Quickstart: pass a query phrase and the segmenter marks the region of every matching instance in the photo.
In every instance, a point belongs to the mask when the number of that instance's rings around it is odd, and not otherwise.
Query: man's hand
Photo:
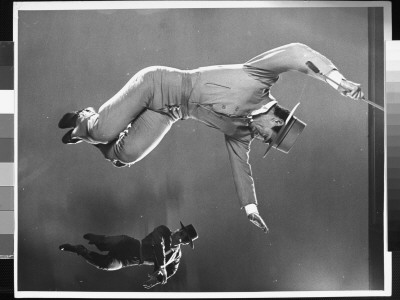
[[[257,213],[250,213],[248,216],[249,220],[255,225],[260,228],[266,233],[270,232],[269,231],[269,230],[261,216]]]
[[[149,289],[159,284],[165,284],[167,281],[168,275],[167,277],[167,272],[165,267],[160,267],[159,269],[152,274],[148,274],[149,279],[142,285],[147,289]],[[160,282],[156,277],[160,275],[162,275],[162,279]]]
[[[162,276],[162,279],[161,284],[165,284],[167,281],[168,275],[167,277],[167,272],[165,267],[160,267],[159,272],[158,270],[159,274],[163,275]]]
[[[149,289],[159,284],[160,284],[160,283],[155,275],[153,273],[152,275],[148,274],[149,279],[145,282],[144,282],[143,286],[144,288]]]
[[[352,82],[345,79],[342,79],[340,86],[339,85],[338,90],[341,94],[354,100],[360,100],[366,98],[361,90],[361,85],[357,83]]]

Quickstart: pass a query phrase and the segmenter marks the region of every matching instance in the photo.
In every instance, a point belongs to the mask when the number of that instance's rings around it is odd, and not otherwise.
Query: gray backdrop
[[[271,91],[283,106],[290,108],[300,101],[296,115],[309,124],[289,155],[273,151],[263,160],[264,145],[253,142],[251,159],[261,214],[271,230],[268,236],[251,224],[239,207],[222,133],[190,120],[178,122],[157,148],[144,159],[130,168],[117,169],[89,144],[63,145],[60,140],[65,131],[57,129],[57,122],[65,112],[91,106],[97,109],[126,83],[130,77],[142,68],[153,65],[164,65],[184,69],[217,64],[241,63],[267,50],[290,42],[303,42],[330,58],[348,79],[361,83],[367,91],[368,51],[367,8],[260,8],[254,9],[209,9],[73,11],[19,11],[18,55],[18,290],[23,291],[145,291],[141,286],[152,267],[129,268],[113,272],[99,271],[73,254],[60,252],[57,247],[64,242],[83,243],[82,234],[89,232],[112,235],[127,234],[141,239],[156,226],[164,224],[175,230],[181,221],[195,226],[199,234],[194,251],[184,246],[180,269],[168,283],[150,291],[249,291],[350,290],[368,289],[368,226],[367,105],[342,97],[326,84],[297,73],[285,73]]]

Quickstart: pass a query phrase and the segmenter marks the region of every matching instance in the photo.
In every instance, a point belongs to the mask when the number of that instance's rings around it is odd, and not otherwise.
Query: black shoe
[[[59,246],[59,249],[62,251],[72,252],[76,253],[77,251],[76,247],[70,244],[63,244]]]
[[[72,137],[73,128],[72,130],[71,128],[62,138],[62,142],[65,144],[76,144],[81,142],[83,141],[79,138],[76,138]]]
[[[73,112],[69,112],[65,114],[64,115],[61,119],[58,124],[58,127],[62,129],[70,128],[74,128],[76,125],[76,121],[80,113],[87,112],[93,114],[91,113],[95,113],[94,109],[91,107],[85,109]]]
[[[71,112],[64,114],[64,115],[61,119],[58,124],[58,127],[62,129],[69,128],[74,128],[76,124],[76,121],[78,117],[79,112],[78,111],[76,112]]]
[[[89,241],[89,245],[90,244],[100,243],[104,239],[104,235],[98,235],[90,233],[83,235],[83,238]]]
[[[118,168],[126,167],[128,164],[122,163],[121,161],[117,160],[112,160],[113,165]]]
[[[63,251],[67,251],[72,252],[72,248],[73,246],[69,244],[63,244],[59,246],[59,250]]]
[[[70,244],[63,244],[59,246],[59,249],[62,251],[70,252],[78,254],[78,255],[83,253],[84,252],[88,250],[82,245],[78,245],[74,246]]]

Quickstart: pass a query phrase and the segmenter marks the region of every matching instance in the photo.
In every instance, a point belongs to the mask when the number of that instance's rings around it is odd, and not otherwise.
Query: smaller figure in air
[[[82,257],[90,264],[102,270],[111,271],[118,270],[125,267],[148,265],[154,265],[154,270],[147,281],[142,285],[146,288],[149,289],[159,284],[165,284],[169,278],[175,274],[178,268],[182,254],[181,245],[190,245],[192,249],[194,248],[193,241],[197,239],[198,235],[192,224],[185,226],[181,223],[181,228],[173,232],[167,227],[163,225],[157,227],[141,241],[126,235],[112,236],[99,235],[88,233],[83,236],[90,244],[94,244],[100,251],[108,251],[108,254],[100,254],[96,252],[88,250],[84,245],[78,245],[64,244],[58,247],[61,250],[75,253]]]

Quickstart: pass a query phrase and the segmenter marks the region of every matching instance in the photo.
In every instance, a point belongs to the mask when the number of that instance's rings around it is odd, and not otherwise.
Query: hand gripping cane
[[[324,77],[324,78],[345,89],[342,85],[334,80],[333,80],[327,76],[321,73],[319,69],[310,61],[307,61],[306,64],[312,71]],[[371,101],[364,98],[362,98],[360,99],[375,107],[383,111],[384,111],[384,108],[381,106]]]

